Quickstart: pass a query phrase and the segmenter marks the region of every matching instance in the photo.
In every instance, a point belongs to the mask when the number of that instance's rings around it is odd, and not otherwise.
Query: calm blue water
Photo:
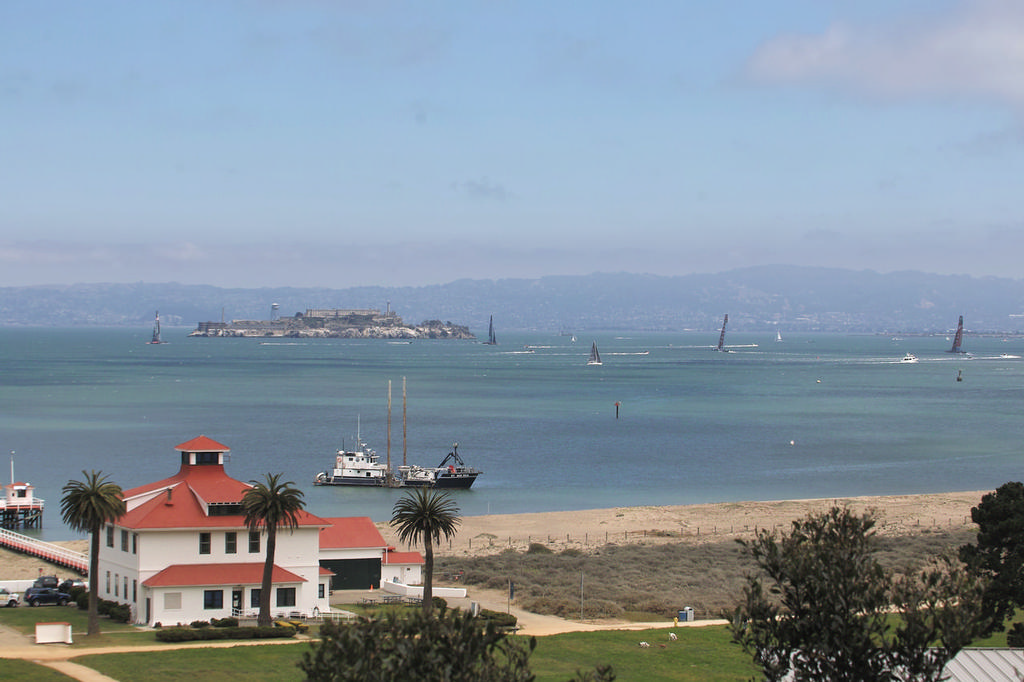
[[[408,343],[341,340],[273,341],[186,338],[187,330],[164,330],[167,345],[146,345],[150,330],[0,330],[0,454],[15,451],[15,479],[30,481],[48,504],[42,536],[53,541],[75,537],[59,520],[60,487],[84,469],[100,469],[126,488],[174,474],[178,468],[176,445],[202,433],[232,448],[228,473],[245,481],[279,470],[304,488],[310,511],[322,515],[366,515],[386,521],[399,491],[313,487],[313,475],[329,466],[338,447],[353,445],[359,417],[363,439],[384,456],[387,448],[387,383],[392,381],[392,462],[402,459],[402,378],[407,378],[408,462],[434,466],[458,440],[462,457],[485,472],[471,491],[457,493],[464,514],[562,510],[599,507],[992,489],[1009,480],[1020,480],[1024,437],[1024,360],[1000,355],[1024,355],[1024,341],[968,337],[971,359],[946,354],[945,338],[819,335],[789,336],[779,344],[768,334],[729,334],[735,353],[714,353],[717,333],[643,333],[586,335],[574,346],[566,336],[501,333],[501,345],[428,341]],[[591,340],[599,344],[605,365],[585,367]],[[906,351],[918,355],[919,364],[899,364]],[[10,469],[2,467],[0,480],[7,483]]]

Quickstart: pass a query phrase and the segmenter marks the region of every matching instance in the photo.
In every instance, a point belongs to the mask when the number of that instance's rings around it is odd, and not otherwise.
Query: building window
[[[137,602],[137,580],[133,578],[132,583],[132,602]]]
[[[225,554],[235,554],[237,551],[237,532],[225,532]]]
[[[211,554],[211,533],[205,532],[199,533],[199,554]]]
[[[325,584],[321,582],[318,586],[318,598],[322,598],[321,599],[325,597]]]
[[[119,596],[118,587],[118,585],[120,577],[117,573],[114,576],[114,584],[113,582],[114,590],[114,595],[115,597]]]
[[[128,580],[127,576],[123,576],[123,596],[127,601],[128,597]]]
[[[127,530],[122,530],[120,536],[121,534],[121,551],[128,552],[128,540],[129,534]]]
[[[137,533],[132,533],[132,553],[137,555],[138,545],[138,539],[139,537]]]
[[[295,606],[296,602],[296,588],[292,587],[290,588],[277,588],[276,595],[276,607],[288,607]]]
[[[261,589],[257,589],[250,590],[250,608],[254,608],[258,609],[260,606],[260,601]]]
[[[111,588],[111,575],[110,571],[106,571],[105,578],[105,590],[107,594],[110,594]]]
[[[223,590],[204,590],[204,609],[223,609]]]
[[[113,548],[114,546],[114,526],[106,526],[106,546]]]
[[[178,592],[170,592],[164,594],[164,610],[180,610],[182,607],[182,593]]]
[[[219,452],[198,452],[196,455],[196,463],[199,465],[214,465],[219,464]]]
[[[260,553],[260,534],[257,532],[249,532],[249,553]]]

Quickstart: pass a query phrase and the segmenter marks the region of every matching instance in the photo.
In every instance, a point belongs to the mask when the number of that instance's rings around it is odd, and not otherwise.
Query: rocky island
[[[298,313],[290,317],[276,317],[270,320],[234,320],[230,322],[200,322],[197,327],[189,336],[196,337],[237,337],[330,338],[429,339],[476,339],[468,327],[438,320],[429,320],[416,325],[408,325],[392,310],[383,312],[373,309],[308,309],[303,313]]]

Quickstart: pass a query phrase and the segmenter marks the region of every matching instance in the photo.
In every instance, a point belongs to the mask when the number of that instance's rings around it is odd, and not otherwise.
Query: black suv
[[[25,593],[23,598],[25,603],[33,607],[42,604],[56,604],[60,606],[64,606],[70,602],[70,597],[67,593],[61,592],[57,588],[39,587],[30,587]]]

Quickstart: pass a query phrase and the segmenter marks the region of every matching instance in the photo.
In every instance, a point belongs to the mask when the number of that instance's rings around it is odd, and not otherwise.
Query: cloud
[[[470,198],[503,201],[510,197],[503,185],[497,183],[493,183],[486,177],[479,180],[470,180],[460,183],[453,183],[453,189],[470,197]]]
[[[849,88],[869,95],[893,98],[928,96],[949,97],[980,96],[1007,103],[1017,109],[1024,108],[1024,4],[1017,0],[962,0],[950,13],[891,25],[861,26],[834,24],[820,34],[779,36],[762,45],[747,63],[747,75],[757,82],[769,84],[816,84]]]

